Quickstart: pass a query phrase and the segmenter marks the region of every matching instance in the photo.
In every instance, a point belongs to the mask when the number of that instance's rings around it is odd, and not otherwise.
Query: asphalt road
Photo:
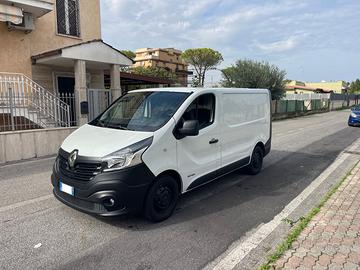
[[[263,171],[258,176],[249,176],[240,170],[183,196],[180,200],[175,215],[168,220],[158,224],[151,224],[136,216],[125,216],[113,219],[100,219],[81,213],[62,204],[52,197],[50,177],[53,158],[33,161],[0,167],[0,269],[135,269],[139,270],[152,269],[200,269],[223,252],[235,241],[260,225],[269,221],[278,213],[328,166],[329,166],[339,153],[360,136],[360,129],[347,127],[347,119],[349,112],[340,111],[275,122],[273,124],[273,143],[272,152],[265,158]],[[41,247],[33,248],[40,243]]]

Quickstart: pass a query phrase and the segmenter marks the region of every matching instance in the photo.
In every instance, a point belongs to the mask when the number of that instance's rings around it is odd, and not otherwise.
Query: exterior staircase
[[[61,100],[60,98],[44,88],[23,74],[11,73],[0,73],[0,122],[1,120],[1,116],[7,115],[11,120],[11,130],[20,129],[23,128],[16,127],[17,123],[14,119],[18,118],[25,119],[25,129],[26,127],[26,121],[41,128],[62,127],[66,127],[70,126],[70,106]]]

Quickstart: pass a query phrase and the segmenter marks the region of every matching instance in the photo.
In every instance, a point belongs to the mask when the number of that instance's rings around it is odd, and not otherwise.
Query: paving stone
[[[328,268],[330,270],[341,270],[343,269],[343,265],[341,264],[339,264],[333,263],[329,265]]]
[[[331,260],[332,263],[340,264],[344,264],[346,262],[347,256],[341,253],[336,253]]]
[[[330,256],[333,256],[338,253],[337,249],[332,246],[329,245],[325,247],[323,251],[323,253],[324,253]]]
[[[344,264],[343,267],[344,270],[352,270],[359,269],[358,264],[350,263],[352,262],[348,262]]]
[[[287,263],[286,263],[284,268],[286,267],[290,267],[290,269],[294,269],[300,266],[302,259],[294,255],[295,256],[290,257]]]
[[[308,255],[314,256],[314,257],[318,258],[322,253],[323,248],[321,247],[316,246],[312,247],[308,252]]]
[[[329,269],[325,266],[319,265],[318,263],[311,269],[314,270],[326,270]]]
[[[307,249],[302,246],[297,249],[296,250],[294,254],[295,255],[300,258],[304,258],[307,254],[307,251],[308,253],[309,249]]]
[[[349,269],[353,270],[360,269],[360,162],[350,175],[326,203],[319,212],[302,232],[289,251],[288,250],[275,266],[284,266],[284,269],[295,269],[299,270],[304,269],[319,270],[330,269]]]
[[[310,268],[314,266],[315,266],[315,264],[317,260],[317,258],[313,256],[309,255],[308,255],[304,257],[302,262],[301,265],[305,267]]]
[[[330,265],[331,261],[331,257],[330,256],[326,254],[321,254],[323,255],[320,255],[318,260],[318,264],[322,266],[326,266]]]
[[[351,251],[348,255],[348,261],[353,262],[351,263],[355,263],[359,265],[360,265],[360,253],[358,252]]]
[[[338,252],[339,252],[345,255],[348,255],[351,251],[352,250],[350,246],[346,245],[340,245],[338,248]]]

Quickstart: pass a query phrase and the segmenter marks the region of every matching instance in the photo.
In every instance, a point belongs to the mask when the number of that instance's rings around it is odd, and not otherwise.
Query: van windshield
[[[123,96],[119,99],[100,115],[88,124],[103,127],[139,131],[154,131],[166,124],[183,102],[191,93],[158,91],[145,91],[143,92],[130,92]]]

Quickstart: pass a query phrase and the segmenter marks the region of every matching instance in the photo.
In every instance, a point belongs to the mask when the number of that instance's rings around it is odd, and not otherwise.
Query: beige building
[[[348,90],[348,86],[346,82],[341,80],[337,80],[339,81],[331,81],[313,82],[306,82],[306,85],[310,87],[326,89],[333,91],[335,93],[346,93]]]
[[[347,83],[344,81],[318,82],[320,83],[305,82],[293,80],[293,81],[288,82],[285,86],[286,93],[294,93],[298,94],[305,93],[343,93],[347,92],[348,88]]]
[[[188,80],[188,75],[192,73],[188,71],[188,64],[184,61],[181,58],[182,51],[172,48],[143,48],[135,50],[136,56],[133,62],[135,62],[133,66],[136,67],[140,66],[145,67],[155,67],[164,68],[175,73],[177,76],[179,83],[183,86],[187,86]]]
[[[0,0],[0,93],[7,93],[11,80],[13,89],[23,94],[34,93],[48,98],[48,103],[59,104],[48,113],[47,117],[57,121],[62,120],[60,105],[67,106],[60,100],[56,99],[56,95],[66,93],[75,95],[74,116],[78,125],[87,122],[86,110],[81,110],[81,102],[88,101],[88,89],[104,90],[104,73],[111,76],[111,95],[113,99],[121,95],[120,76],[120,67],[132,65],[132,61],[117,50],[101,40],[100,0]],[[35,104],[41,112],[46,111],[43,104]],[[30,102],[38,102],[32,98]]]

